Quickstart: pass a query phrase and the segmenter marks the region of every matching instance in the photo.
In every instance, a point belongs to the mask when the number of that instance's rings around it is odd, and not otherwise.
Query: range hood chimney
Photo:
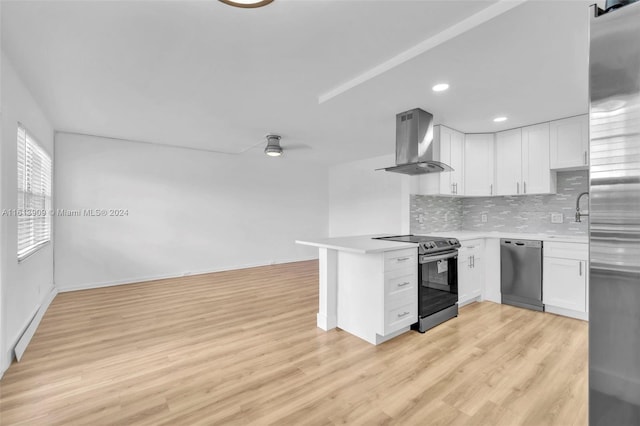
[[[411,175],[418,175],[423,174],[450,171],[454,170],[448,165],[440,162],[435,159],[435,153],[433,115],[421,109],[417,108],[396,115],[396,166],[380,169],[376,169]]]

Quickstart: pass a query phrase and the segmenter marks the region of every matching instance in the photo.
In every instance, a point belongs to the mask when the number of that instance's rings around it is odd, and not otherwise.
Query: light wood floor
[[[69,293],[57,295],[21,362],[11,366],[0,383],[0,424],[59,425],[142,424],[154,425],[229,424],[359,424],[587,425],[587,324],[581,321],[485,302],[462,307],[460,316],[424,334],[410,332],[377,347],[339,330],[324,332],[316,328],[318,262],[311,261]]]

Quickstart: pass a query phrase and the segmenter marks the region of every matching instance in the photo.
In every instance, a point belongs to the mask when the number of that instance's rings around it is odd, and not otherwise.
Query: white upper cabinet
[[[549,122],[496,133],[496,195],[505,195],[544,194],[555,192],[555,175],[551,172],[549,164]]]
[[[551,169],[572,169],[587,168],[589,163],[589,127],[588,114],[550,122],[550,165]]]
[[[464,144],[464,194],[468,196],[490,196],[495,194],[494,187],[494,134],[466,134]]]
[[[553,177],[550,168],[550,158],[549,154],[550,144],[550,123],[543,123],[537,125],[529,126],[522,128],[522,184],[520,188],[521,194],[543,194],[555,192],[555,174]]]
[[[454,185],[455,190],[454,195],[465,195],[464,178],[464,134],[458,131],[452,130],[451,145],[451,163],[448,164],[455,170],[450,172],[451,180]]]
[[[412,178],[412,193],[427,195],[482,196],[496,196],[556,193],[556,174],[554,169],[585,167],[588,159],[588,127],[587,116],[580,116],[500,132],[493,134],[465,134],[441,125],[434,126],[434,158],[453,167],[453,172],[432,173]]]
[[[444,126],[436,126],[435,130],[437,138],[439,132],[440,148],[440,161],[452,167],[454,170],[450,172],[444,172],[440,173],[440,194],[449,195],[464,195],[463,173],[464,163],[464,134]]]
[[[426,195],[464,195],[464,134],[457,131],[441,125],[436,125],[434,128],[434,159],[452,167],[454,171],[450,172],[432,173],[416,176],[416,193]]]
[[[522,169],[522,130],[519,128],[496,133],[495,145],[496,153],[496,165],[495,169],[496,175],[496,195],[512,195],[521,193]]]

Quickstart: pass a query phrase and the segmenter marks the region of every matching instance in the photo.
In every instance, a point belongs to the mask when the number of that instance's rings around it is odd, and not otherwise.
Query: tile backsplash
[[[556,234],[561,235],[588,235],[588,217],[583,217],[581,223],[575,223],[574,219],[576,199],[579,193],[588,191],[588,171],[583,171],[557,172],[557,194],[543,195],[462,198],[416,195],[411,195],[410,218],[410,229],[412,233],[422,234],[431,232],[461,230]],[[562,213],[563,223],[551,223],[551,213]],[[587,197],[583,197],[581,204],[583,211],[587,210],[588,204]],[[482,215],[486,215],[487,222],[482,222]]]
[[[463,199],[459,198],[418,195],[411,194],[411,200],[410,213],[411,217],[410,222],[410,233],[421,234],[431,232],[461,230],[463,225],[463,212],[462,205]]]

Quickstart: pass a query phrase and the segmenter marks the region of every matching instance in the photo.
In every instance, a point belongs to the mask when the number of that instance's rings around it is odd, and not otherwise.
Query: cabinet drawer
[[[543,248],[544,258],[548,257],[581,260],[588,261],[588,244],[578,243],[550,242],[545,242]]]
[[[392,308],[385,310],[385,320],[384,335],[386,335],[417,322],[417,301],[413,301],[402,305],[398,307]]]
[[[404,295],[408,295],[415,298],[417,293],[417,268],[404,268],[385,273],[385,300],[394,297]]]
[[[470,249],[475,248],[481,248],[484,243],[484,240],[480,239],[473,239],[475,240],[471,240],[461,241],[461,248],[466,248]]]
[[[398,250],[386,252],[384,254],[385,272],[399,269],[408,268],[413,268],[417,270],[417,248],[413,249],[408,249]]]
[[[459,250],[459,258],[462,259],[472,256],[475,256],[476,259],[483,257],[484,245],[484,240],[480,239],[475,240],[461,241],[461,247]]]

